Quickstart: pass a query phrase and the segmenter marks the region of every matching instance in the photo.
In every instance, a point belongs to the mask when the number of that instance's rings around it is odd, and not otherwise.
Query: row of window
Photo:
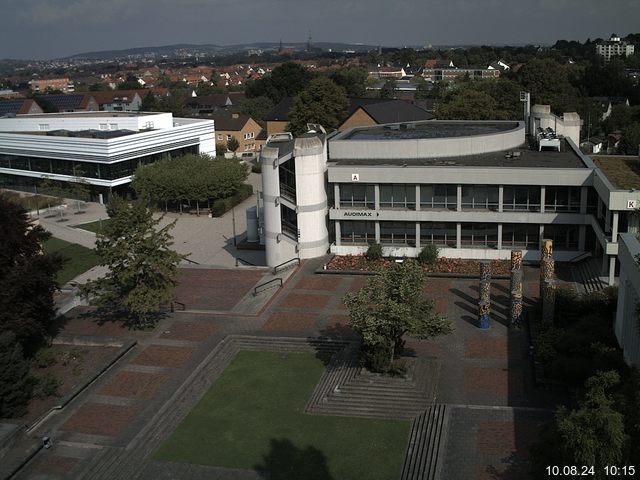
[[[541,211],[541,188],[537,186],[503,186],[503,211]],[[420,209],[440,209],[457,210],[457,185],[420,185]],[[490,186],[462,185],[461,209],[499,210],[499,186]],[[381,209],[394,208],[416,210],[416,186],[409,184],[379,185],[379,205]],[[580,212],[580,187],[545,187],[545,211],[554,212]],[[375,208],[375,190],[373,185],[339,184],[340,208],[353,207]]]
[[[539,225],[523,224],[502,224],[502,248],[538,249],[540,241],[540,230]],[[461,247],[486,248],[498,248],[498,224],[468,223],[462,223],[460,241]],[[457,224],[452,222],[421,222],[420,227],[420,244],[432,243],[441,247],[450,247],[455,248],[457,244]],[[384,245],[411,246],[416,246],[416,224],[412,222],[394,222],[380,221],[380,243]],[[340,221],[340,238],[342,244],[364,245],[376,242],[375,229],[375,222],[359,221]],[[544,225],[543,237],[554,239],[554,248],[562,250],[577,250],[579,225]]]
[[[136,168],[141,164],[149,164],[167,156],[176,157],[191,153],[198,154],[198,146],[191,146],[123,161],[111,164],[104,164],[98,163],[25,156],[20,156],[4,154],[0,154],[0,168],[30,171],[46,174],[55,174],[107,180],[114,180],[132,175]]]

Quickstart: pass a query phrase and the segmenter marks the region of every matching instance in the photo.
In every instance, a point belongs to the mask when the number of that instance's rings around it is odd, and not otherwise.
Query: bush
[[[418,255],[418,260],[421,265],[426,266],[432,266],[436,264],[438,258],[439,250],[436,245],[431,243],[424,246]]]
[[[39,368],[46,368],[55,365],[57,362],[56,354],[51,349],[47,348],[43,348],[36,353],[34,357],[34,361],[35,365]]]
[[[52,373],[47,373],[37,379],[36,387],[34,393],[35,397],[40,398],[44,398],[52,396],[59,396],[58,389],[61,383]]]
[[[212,203],[211,212],[213,217],[219,217],[249,197],[253,194],[253,187],[248,184],[242,184],[236,193],[229,197],[216,200]]]
[[[259,163],[254,163],[256,164],[252,164],[251,169],[252,172],[258,174],[260,174],[262,170],[261,168],[261,164]]]
[[[370,244],[365,256],[369,260],[375,261],[383,258],[382,248],[381,244],[377,243],[373,243],[371,244]]]

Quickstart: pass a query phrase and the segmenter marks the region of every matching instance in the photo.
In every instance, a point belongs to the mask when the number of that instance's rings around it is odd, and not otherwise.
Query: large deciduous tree
[[[25,413],[25,406],[30,399],[33,386],[32,378],[29,375],[29,363],[23,356],[22,346],[16,340],[15,336],[11,331],[0,333],[0,418],[4,418],[19,417]]]
[[[62,266],[62,259],[56,255],[42,255],[41,244],[51,235],[40,226],[32,224],[29,220],[25,210],[0,196],[0,332],[13,332],[20,343],[27,347],[41,339],[47,332],[55,316],[53,295],[57,287],[56,274]]]
[[[363,337],[362,356],[363,362],[374,371],[387,371],[393,368],[394,359],[403,351],[405,333],[417,338],[426,339],[453,332],[452,324],[434,310],[434,302],[425,296],[423,291],[426,275],[416,261],[406,260],[402,263],[393,263],[379,271],[377,275],[371,277],[360,291],[345,295],[344,302],[349,311],[351,327]]]
[[[166,158],[152,164],[140,166],[135,171],[132,186],[140,197],[164,204],[186,201],[193,201],[197,202],[228,197],[236,193],[248,175],[246,167],[235,160],[220,158],[212,159],[205,155],[197,155],[189,154],[176,159]]]
[[[307,123],[320,124],[328,130],[337,128],[345,119],[348,105],[348,100],[344,88],[340,87],[327,77],[320,77],[311,81],[307,87],[294,99],[294,103],[289,112],[289,129],[295,134],[305,133]]]
[[[111,221],[105,223],[102,231],[98,234],[96,242],[96,252],[101,260],[101,265],[108,267],[109,271],[104,277],[88,282],[80,288],[83,295],[94,300],[97,305],[105,312],[124,311],[130,315],[131,323],[135,326],[148,325],[161,310],[162,305],[170,302],[172,298],[172,290],[176,283],[177,265],[183,257],[171,249],[173,243],[170,231],[176,222],[159,229],[160,220],[154,218],[144,201],[139,200],[130,204],[115,196],[106,208]]]

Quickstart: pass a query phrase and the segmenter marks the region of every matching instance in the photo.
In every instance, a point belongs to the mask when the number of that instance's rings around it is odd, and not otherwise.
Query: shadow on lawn
[[[300,449],[295,446],[287,439],[270,439],[270,452],[263,456],[262,464],[254,466],[254,468],[262,478],[273,480],[334,480],[329,472],[325,455],[319,450],[311,446],[309,446],[304,449]]]

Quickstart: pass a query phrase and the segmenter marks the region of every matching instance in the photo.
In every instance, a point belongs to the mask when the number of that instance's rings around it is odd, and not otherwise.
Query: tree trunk
[[[196,208],[197,216],[201,215],[200,214],[199,209],[199,200],[196,200]]]

